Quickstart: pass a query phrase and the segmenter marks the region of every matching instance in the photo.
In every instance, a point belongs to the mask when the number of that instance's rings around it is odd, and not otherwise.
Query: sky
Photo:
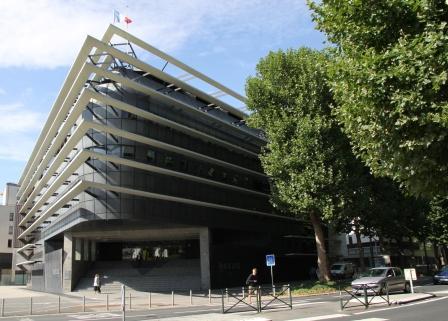
[[[305,0],[179,0],[175,1],[157,0],[108,1],[104,0],[0,0],[0,54],[0,192],[7,182],[18,182],[49,112],[70,67],[87,35],[100,38],[112,21],[114,8],[134,21],[128,26],[128,32],[171,55],[239,93],[244,94],[244,85],[247,78],[254,75],[257,62],[270,51],[304,46],[319,49],[324,48],[324,36],[315,30]],[[118,26],[126,30],[126,25]]]

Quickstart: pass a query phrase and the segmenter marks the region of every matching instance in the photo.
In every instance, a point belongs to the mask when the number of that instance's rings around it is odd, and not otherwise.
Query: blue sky
[[[319,49],[323,47],[324,36],[315,30],[305,0],[222,0],[218,1],[202,0],[180,0],[176,1],[152,0],[141,1],[71,0],[48,1],[42,0],[1,0],[0,5],[0,37],[3,41],[0,47],[0,133],[1,137],[0,152],[0,191],[7,182],[17,182],[66,75],[87,34],[100,38],[113,18],[113,8],[128,16],[133,20],[128,29],[131,33],[238,92],[244,94],[244,86],[246,78],[254,74],[257,61],[270,51],[305,46]]]

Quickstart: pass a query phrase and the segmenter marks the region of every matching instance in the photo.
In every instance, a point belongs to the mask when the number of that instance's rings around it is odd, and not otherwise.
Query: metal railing
[[[356,285],[356,287],[349,290],[345,288],[340,287],[339,290],[340,302],[340,306],[341,310],[348,308],[363,306],[367,309],[371,304],[386,303],[391,306],[389,295],[389,291],[387,283],[378,287],[377,285],[373,286],[368,284],[362,284]],[[374,302],[375,297],[379,299]],[[356,304],[349,304],[354,303]]]
[[[222,290],[221,293],[222,313],[236,312],[255,311],[259,313],[265,310],[283,308],[287,307],[292,309],[292,297],[290,284],[275,287],[275,285],[271,286],[245,287],[228,289]]]

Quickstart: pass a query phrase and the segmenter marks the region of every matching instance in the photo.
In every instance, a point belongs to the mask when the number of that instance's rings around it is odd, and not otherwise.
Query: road
[[[257,321],[310,321],[325,320],[348,321],[420,321],[424,320],[431,321],[447,321],[446,307],[448,303],[448,285],[442,285],[436,286],[428,285],[415,288],[419,292],[435,292],[438,297],[428,300],[411,303],[405,305],[388,307],[384,305],[368,307],[369,309],[354,308],[341,311],[339,305],[339,299],[337,295],[330,295],[294,298],[292,310],[279,307],[277,309],[259,313],[251,312],[222,314],[220,305],[205,305],[181,307],[170,307],[136,311],[127,311],[125,320],[134,321],[152,321],[156,320],[171,321]],[[106,313],[70,313],[66,314],[13,317],[0,318],[0,321],[61,321],[75,321],[79,320],[90,321],[118,321],[123,319],[120,311],[114,311]]]

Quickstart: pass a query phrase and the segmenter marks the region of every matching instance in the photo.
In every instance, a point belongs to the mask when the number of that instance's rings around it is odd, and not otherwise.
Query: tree
[[[330,41],[336,45],[337,58],[332,61],[330,69],[331,84],[337,104],[336,115],[353,145],[354,153],[361,158],[375,175],[390,177],[404,186],[411,194],[431,199],[435,196],[447,197],[448,193],[448,64],[448,6],[446,0],[357,0],[353,1],[339,0],[323,0],[309,3],[318,29],[326,33]]]
[[[342,205],[340,197],[341,187],[346,175],[346,155],[351,153],[348,140],[342,132],[331,113],[332,97],[326,79],[326,65],[329,59],[324,53],[303,48],[295,50],[271,52],[258,63],[256,76],[248,79],[246,87],[249,109],[252,113],[248,120],[249,124],[265,131],[268,142],[261,155],[261,160],[264,170],[272,179],[272,202],[274,206],[294,215],[310,219],[315,235],[320,275],[321,280],[326,281],[330,280],[323,227],[323,222],[334,215],[336,209]]]
[[[446,247],[448,243],[448,198],[436,197],[430,202],[430,208],[424,229],[426,232],[425,237],[425,241],[428,240],[433,244],[435,257],[436,257],[437,265],[440,266],[438,254],[438,248],[440,247],[446,263]]]

